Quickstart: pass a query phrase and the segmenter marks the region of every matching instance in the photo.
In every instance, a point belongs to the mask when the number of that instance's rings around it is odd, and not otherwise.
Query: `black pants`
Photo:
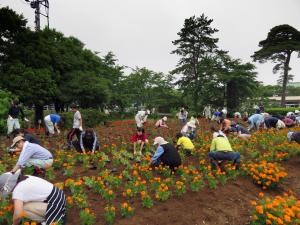
[[[74,128],[70,129],[67,135],[67,140],[70,147],[74,134],[75,136],[76,134],[77,140],[81,140],[80,139],[81,132],[79,128]]]

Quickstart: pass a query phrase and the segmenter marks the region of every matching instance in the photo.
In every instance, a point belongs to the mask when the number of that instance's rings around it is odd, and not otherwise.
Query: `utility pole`
[[[30,4],[31,8],[35,9],[35,27],[36,31],[39,31],[40,29],[40,15],[46,17],[47,21],[47,26],[49,29],[49,4],[48,0],[25,0],[26,2]],[[44,12],[41,12],[42,11]]]

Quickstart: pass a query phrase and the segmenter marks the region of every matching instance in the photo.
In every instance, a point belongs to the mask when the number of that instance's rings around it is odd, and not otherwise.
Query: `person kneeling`
[[[150,166],[155,167],[159,166],[161,164],[164,166],[169,166],[169,168],[173,171],[179,166],[181,165],[181,158],[178,152],[175,147],[166,141],[161,137],[156,137],[154,140],[154,144],[152,145],[158,145],[157,149],[151,160],[150,165]]]
[[[66,210],[66,199],[65,194],[51,183],[41,178],[33,176],[27,175],[21,175],[21,170],[19,170],[14,173],[9,172],[5,173],[0,176],[0,183],[1,197],[4,197],[12,193],[12,197],[14,206],[13,221],[12,225],[18,225],[22,222],[23,216],[31,220],[39,223],[48,225],[55,224],[65,224]]]
[[[184,154],[187,156],[191,156],[193,151],[194,151],[194,145],[191,140],[187,137],[183,136],[181,133],[177,133],[176,137],[177,139],[177,143],[176,148],[179,149],[179,148],[183,149]]]
[[[10,148],[15,148],[14,152],[21,152],[21,153],[17,162],[15,166],[11,172],[15,172],[19,169],[26,167],[34,166],[36,174],[37,173],[44,173],[44,170],[52,166],[53,162],[53,156],[48,150],[37,144],[29,143],[29,142],[25,140],[25,138],[21,136],[18,136],[13,139],[13,143]]]
[[[99,145],[97,141],[97,136],[93,129],[86,129],[85,131],[80,134],[80,138],[78,142],[78,140],[72,141],[72,144],[77,151],[81,153],[86,154],[86,152],[90,152],[94,153],[96,151],[94,150],[99,150]]]
[[[219,161],[227,160],[229,161],[233,161],[233,165],[235,165],[236,169],[239,169],[240,159],[240,153],[238,152],[234,152],[232,149],[228,139],[225,136],[221,135],[216,136],[218,137],[213,138],[208,156],[213,166],[217,168],[217,169],[221,169],[219,163]]]

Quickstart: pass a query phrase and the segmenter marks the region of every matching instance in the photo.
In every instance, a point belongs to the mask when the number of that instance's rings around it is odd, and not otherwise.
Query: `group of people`
[[[0,176],[0,187],[1,195],[5,196],[11,193],[14,204],[13,225],[19,224],[24,213],[32,220],[48,225],[54,222],[58,222],[64,224],[66,220],[66,198],[64,193],[49,182],[37,176],[23,175],[20,171],[26,167],[34,167],[34,175],[39,175],[44,173],[46,169],[52,166],[54,158],[51,152],[42,146],[40,141],[31,134],[20,128],[17,119],[19,113],[23,115],[23,113],[15,103],[9,111],[8,125],[9,131],[8,135],[14,136],[9,152],[14,153],[19,152],[20,154],[16,164],[10,172],[5,173]],[[259,110],[247,119],[249,127],[245,128],[238,120],[242,118],[240,113],[235,113],[233,122],[226,118],[227,110],[223,109],[214,114],[213,119],[219,123],[211,125],[212,137],[212,141],[208,155],[211,165],[215,168],[222,170],[224,162],[229,161],[238,169],[240,164],[240,153],[233,150],[227,136],[229,132],[244,140],[251,138],[250,130],[262,128],[280,128],[295,125],[300,118],[299,110],[288,114],[283,118],[276,116],[272,116]],[[182,107],[177,115],[181,127],[176,135],[176,140],[172,144],[160,136],[154,138],[153,145],[157,147],[151,159],[149,166],[154,167],[161,165],[168,166],[172,172],[182,164],[181,153],[188,157],[192,155],[195,148],[193,141],[196,136],[196,126],[200,124],[196,117],[192,115],[188,121],[188,111]],[[74,114],[73,121],[73,126],[68,133],[67,138],[68,148],[74,147],[78,151],[84,154],[89,151],[93,153],[99,149],[99,145],[96,133],[91,129],[83,130],[83,120],[76,104],[72,104],[71,109]],[[145,132],[147,118],[150,114],[149,110],[137,111],[135,118],[137,128],[136,132],[130,139],[133,144],[133,155],[141,157],[144,147],[150,143]],[[44,119],[47,134],[52,135],[56,132],[60,135],[59,123],[64,120],[58,114],[49,114]],[[168,118],[164,116],[155,123],[156,129],[170,129],[167,124]],[[297,141],[300,145],[300,132],[294,132],[290,131],[287,135],[288,141]],[[76,134],[77,140],[72,140]]]

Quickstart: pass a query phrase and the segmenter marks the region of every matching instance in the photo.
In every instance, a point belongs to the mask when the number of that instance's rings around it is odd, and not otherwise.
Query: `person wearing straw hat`
[[[299,145],[300,143],[300,132],[295,132],[291,131],[287,133],[287,137],[289,142],[294,141],[296,141]]]
[[[168,166],[173,172],[175,169],[175,168],[181,165],[181,158],[178,152],[175,147],[168,142],[162,137],[156,137],[154,140],[154,144],[152,145],[157,145],[157,147],[156,151],[151,160],[150,165],[150,166],[155,167],[160,165],[160,164]]]
[[[196,131],[196,126],[194,121],[189,121],[191,122],[186,123],[181,130],[182,135],[187,137],[191,139],[192,141],[195,138],[196,134],[195,135]]]
[[[147,120],[148,115],[150,115],[150,110],[143,111],[142,109],[142,111],[138,111],[138,112],[135,116],[136,124],[137,128],[141,128],[145,125],[144,124]]]
[[[65,194],[51,183],[41,178],[33,176],[27,175],[22,175],[20,170],[18,170],[14,173],[8,172],[1,175],[0,178],[0,195],[4,198],[11,194],[12,196],[14,206],[13,221],[12,225],[19,225],[22,221],[23,217],[27,218],[38,223],[49,225],[54,224],[65,224],[66,210],[66,199]]]
[[[155,125],[156,128],[162,128],[160,127],[164,128],[168,128],[167,123],[166,125],[167,117],[168,116],[164,116],[156,122]]]
[[[21,136],[16,136],[13,140],[12,146],[10,147],[15,149],[14,152],[21,152],[18,160],[15,166],[12,170],[11,172],[15,172],[19,169],[26,167],[34,166],[35,169],[37,173],[42,172],[41,170],[43,170],[47,168],[52,166],[53,162],[53,156],[48,150],[37,144],[29,143],[29,142],[25,140],[25,138]]]

